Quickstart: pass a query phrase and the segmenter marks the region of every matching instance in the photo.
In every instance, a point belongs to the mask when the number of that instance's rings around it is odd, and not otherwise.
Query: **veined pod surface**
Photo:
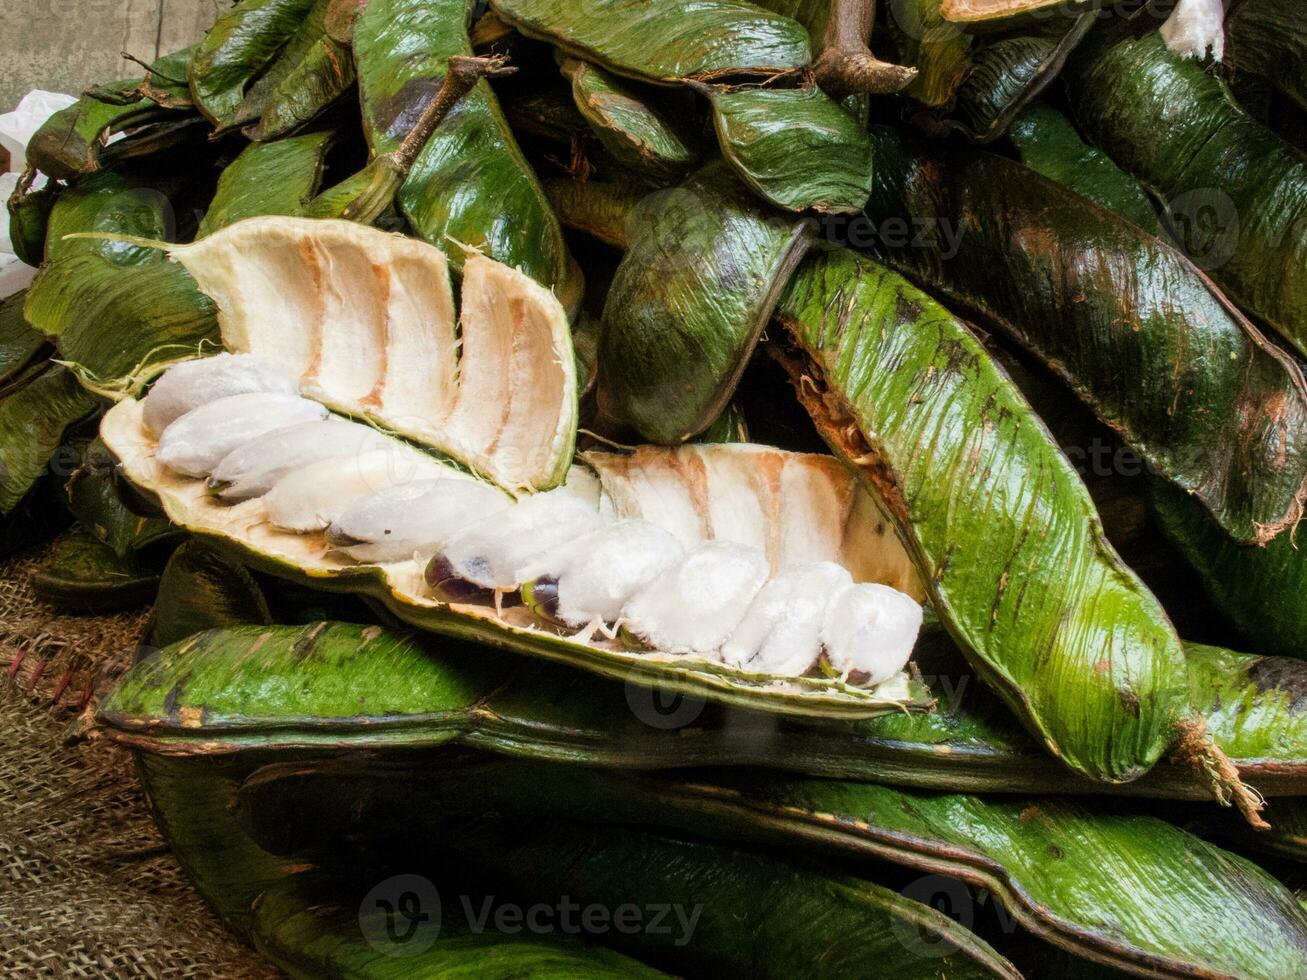
[[[85,94],[78,102],[51,115],[33,135],[27,147],[26,156],[29,164],[53,179],[67,180],[100,169],[100,157],[109,137],[129,127],[168,117],[171,113],[150,100],[141,98],[125,104],[97,99]],[[139,79],[115,83],[106,88],[110,91],[133,91],[141,84]]]
[[[562,483],[571,463],[578,413],[574,358],[566,315],[553,294],[519,272],[474,252],[465,260],[458,328],[446,254],[427,244],[346,221],[265,217],[249,219],[171,253],[218,306],[223,342],[229,350],[257,355],[290,371],[306,393],[335,409],[373,420],[395,432],[446,453],[510,491],[542,490]]]
[[[692,80],[706,81],[737,76],[767,76],[804,67],[812,60],[807,30],[798,22],[742,0],[700,0],[692,4],[650,4],[640,0],[493,0],[493,12],[525,35],[550,42],[576,57],[596,63],[619,74],[655,83],[674,84]]]
[[[486,649],[346,623],[306,626],[236,626],[242,614],[250,624],[265,622],[243,584],[207,547],[198,559],[193,542],[180,548],[160,583],[157,625],[177,624],[170,646],[133,667],[102,702],[97,721],[106,736],[152,754],[204,757],[314,749],[348,752],[465,746],[509,757],[635,770],[749,766],[816,776],[958,792],[1047,795],[1115,793],[1177,799],[1206,799],[1208,790],[1183,766],[1162,762],[1141,779],[1118,787],[1078,776],[1047,755],[971,672],[952,643],[938,632],[920,642],[914,658],[940,704],[930,713],[895,713],[838,725],[694,702],[663,703],[656,692],[622,691],[616,684],[553,664],[500,658]],[[1272,796],[1302,793],[1307,784],[1307,761],[1302,748],[1307,732],[1307,667],[1298,661],[1245,655],[1191,644],[1186,650],[1191,700],[1204,716],[1215,740],[1257,788]],[[178,595],[214,595],[201,610]]]
[[[632,216],[629,248],[618,267],[605,302],[599,353],[598,396],[606,411],[654,443],[681,443],[709,426],[728,402],[783,287],[808,245],[809,233],[801,219],[771,214],[737,182],[723,163],[704,168],[682,185],[645,198]]]
[[[71,371],[59,365],[52,365],[0,398],[0,515],[10,514],[45,472],[51,458],[62,443],[66,432],[75,423],[91,415],[96,410],[96,402],[78,383]]]
[[[459,638],[476,638],[491,645],[558,660],[608,676],[644,685],[659,684],[678,691],[784,713],[853,717],[877,715],[894,707],[918,709],[926,706],[924,685],[902,672],[877,687],[861,687],[819,676],[780,677],[733,670],[714,660],[659,651],[632,651],[600,632],[588,631],[572,635],[536,618],[528,608],[482,599],[450,603],[439,600],[427,586],[425,559],[362,566],[331,551],[322,533],[288,534],[272,526],[262,497],[231,508],[212,496],[203,481],[189,480],[170,472],[154,456],[155,439],[143,426],[141,402],[124,402],[108,415],[102,429],[105,441],[122,463],[124,476],[143,491],[156,497],[173,522],[229,548],[254,567],[323,589],[379,598],[393,614],[419,627]],[[883,531],[865,508],[845,515],[829,511],[827,520],[858,520],[865,526],[864,547],[883,548]],[[773,521],[759,526],[764,541],[786,533]],[[841,529],[830,538],[838,544],[846,533]],[[763,512],[756,502],[749,510]],[[696,505],[708,509],[702,497]]]
[[[45,261],[54,262],[75,254],[94,254],[102,256],[121,266],[138,266],[161,262],[164,256],[156,249],[129,242],[65,238],[69,235],[85,232],[106,232],[141,238],[162,239],[172,232],[173,209],[167,192],[175,189],[176,181],[155,183],[110,169],[81,176],[67,185],[51,209],[44,255]]]
[[[1172,54],[1156,30],[1134,38],[1107,29],[1090,38],[1071,61],[1065,74],[1075,118],[1083,133],[1158,196],[1179,238],[1190,238],[1199,215],[1215,210],[1220,228],[1203,230],[1201,239],[1182,242],[1191,255],[1247,312],[1271,325],[1302,352],[1307,352],[1307,173],[1307,157],[1239,107],[1222,82],[1196,61]]]
[[[34,366],[38,356],[46,347],[46,339],[28,324],[23,315],[25,293],[21,292],[0,301],[0,393],[7,391],[12,383]]]
[[[1301,18],[1292,7],[1272,0],[1244,0],[1231,10],[1225,22],[1228,59],[1239,73],[1247,73],[1264,79],[1303,108],[1307,109],[1307,35]]]
[[[1190,716],[1181,646],[1162,608],[1109,545],[1084,485],[1018,391],[961,323],[900,276],[842,249],[815,255],[801,267],[777,310],[791,342],[781,356],[822,436],[882,499],[928,589],[933,608],[977,669],[1053,754],[1082,774],[1109,781],[1133,780],[1147,771],[1178,738],[1177,726]]]
[[[120,481],[115,478],[112,460],[99,439],[93,439],[82,452],[82,462],[68,479],[63,488],[68,507],[79,524],[108,546],[120,558],[145,550],[158,543],[177,537],[178,532],[162,517],[138,513]]]
[[[1163,532],[1196,571],[1211,601],[1257,648],[1269,654],[1307,659],[1304,637],[1307,629],[1307,554],[1288,532],[1259,548],[1238,543],[1218,529],[1195,504],[1171,488],[1156,483],[1151,486],[1153,509]]]
[[[336,138],[332,131],[321,131],[248,146],[223,171],[213,198],[197,232],[197,237],[201,238],[246,218],[268,215],[291,215],[299,213],[316,195],[322,183],[326,155]]]
[[[460,902],[424,911],[429,917],[412,930],[393,934],[393,911],[378,906],[359,911],[371,883],[334,879],[317,871],[291,875],[259,894],[253,908],[252,940],[261,953],[292,976],[341,976],[374,980],[398,980],[419,975],[424,980],[456,980],[474,975],[479,980],[628,980],[655,980],[668,975],[609,948],[558,935],[511,935],[466,920]]]
[[[990,892],[1023,928],[1062,949],[1128,972],[1165,977],[1219,976],[1277,979],[1307,970],[1307,915],[1286,887],[1255,865],[1155,817],[1120,814],[1088,803],[1032,798],[987,799],[968,795],[912,792],[874,784],[802,779],[740,770],[714,775],[711,782],[628,775],[576,766],[486,762],[443,768],[399,762],[379,766],[343,759],[314,764],[276,763],[253,774],[240,789],[238,809],[249,832],[276,853],[303,847],[304,854],[368,834],[400,839],[411,830],[411,813],[576,821],[584,824],[653,826],[665,833],[740,844],[786,847],[836,856],[891,861],[917,873],[946,875]],[[302,825],[321,813],[323,825],[301,836]],[[349,813],[335,801],[350,800]]]
[[[1116,213],[1132,222],[1152,236],[1158,233],[1158,218],[1148,195],[1136,179],[1122,170],[1099,150],[1084,143],[1068,119],[1050,106],[1040,103],[1031,106],[1020,114],[1009,129],[1007,136],[1025,166]]]
[[[482,250],[496,260],[520,270],[548,288],[562,290],[570,275],[570,260],[558,223],[532,170],[516,142],[489,83],[483,79],[450,110],[425,145],[397,194],[397,204],[418,236],[443,249],[448,238]],[[467,32],[470,0],[370,0],[356,24],[353,47],[358,72],[365,136],[377,157],[397,150],[422,111],[440,88],[450,56],[472,54]],[[451,255],[455,268],[461,268],[462,254]]]
[[[867,213],[878,223],[894,218],[926,230],[911,241],[880,241],[873,247],[877,256],[986,326],[998,328],[1056,372],[1092,410],[1167,479],[1197,498],[1231,536],[1262,544],[1299,521],[1307,488],[1307,387],[1298,363],[1266,339],[1183,254],[1122,218],[1007,159],[987,154],[927,154],[885,130],[875,131],[879,178]]]
[[[356,80],[356,71],[349,47],[330,37],[320,25],[324,5],[321,1],[301,30],[313,29],[314,39],[279,80],[263,97],[258,119],[245,127],[244,134],[254,141],[273,140],[299,130],[324,113],[353,86]],[[289,45],[285,57],[293,50]]]
[[[723,156],[741,180],[769,203],[786,210],[826,213],[855,213],[861,210],[872,190],[872,150],[865,126],[815,84],[796,88],[695,86],[711,101],[714,125]]]
[[[57,539],[31,579],[33,593],[45,603],[76,612],[105,612],[138,607],[149,602],[155,592],[159,579],[158,572],[131,554],[120,556],[90,531],[75,526]]]
[[[241,0],[212,26],[200,44],[191,63],[188,76],[194,103],[216,126],[224,127],[232,124],[249,85],[275,57],[302,22],[314,5],[314,0]]]
[[[148,634],[148,642],[158,648],[176,643],[205,630],[243,624],[271,624],[272,616],[262,589],[246,569],[211,546],[197,540],[186,540],[172,553],[161,575]]]
[[[677,124],[670,116],[669,106],[658,105],[651,93],[646,94],[595,65],[572,58],[563,58],[559,69],[570,82],[573,99],[577,108],[603,146],[622,164],[662,182],[674,180],[694,164],[699,155],[698,147],[687,126]]]

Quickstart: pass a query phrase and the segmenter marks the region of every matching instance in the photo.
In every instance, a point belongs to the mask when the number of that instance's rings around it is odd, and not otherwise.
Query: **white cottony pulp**
[[[923,622],[922,608],[908,596],[876,583],[861,583],[848,586],[833,598],[827,611],[821,634],[822,644],[831,668],[844,677],[867,675],[860,681],[873,686],[887,680],[902,669],[908,660]]]
[[[388,488],[354,502],[343,510],[328,530],[328,542],[356,561],[364,563],[382,563],[406,560],[418,556],[426,558],[442,550],[450,540],[475,524],[493,519],[512,504],[511,498],[496,488],[470,480],[435,479]]]
[[[640,591],[625,607],[624,618],[628,630],[656,649],[672,653],[714,654],[721,648],[743,618],[749,604],[767,580],[770,570],[765,554],[761,550],[725,541],[713,541],[698,547]]]
[[[157,456],[160,462],[179,473],[194,477],[207,477],[226,456],[241,446],[268,433],[300,423],[324,419],[328,413],[321,404],[293,395],[256,392],[223,397],[200,405],[169,424],[160,437]]]
[[[1223,0],[1179,0],[1159,30],[1168,48],[1182,58],[1204,58],[1210,53],[1214,61],[1222,61],[1224,53],[1224,9]]]
[[[158,437],[175,420],[204,404],[231,395],[262,392],[290,395],[299,393],[296,378],[282,368],[254,355],[225,353],[172,366],[155,382],[145,404],[144,421],[150,431]]]
[[[603,527],[579,539],[560,553],[552,573],[557,579],[557,619],[579,628],[596,620],[611,623],[619,619],[628,600],[639,590],[682,558],[685,550],[672,534],[647,521],[627,520]]]
[[[725,663],[759,673],[793,676],[805,674],[817,663],[821,650],[821,632],[831,600],[853,582],[847,569],[831,561],[792,566],[773,578],[755,597],[738,628],[722,648],[722,658]]]
[[[331,417],[270,432],[233,450],[212,471],[210,481],[224,500],[239,501],[266,494],[282,478],[305,466],[322,460],[354,456],[367,450],[382,449],[394,442],[391,438],[369,426],[335,417]]]

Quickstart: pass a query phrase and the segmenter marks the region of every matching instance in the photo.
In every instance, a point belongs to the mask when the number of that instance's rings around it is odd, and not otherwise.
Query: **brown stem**
[[[495,55],[490,57],[453,56],[449,58],[446,73],[441,86],[398,149],[389,155],[400,171],[407,174],[436,128],[455,105],[483,78],[500,77],[515,72],[516,68],[507,65],[507,56]]]
[[[186,80],[173,78],[159,71],[141,59],[125,51],[121,52],[122,58],[145,69],[147,73],[147,83],[150,76],[156,77],[173,84],[178,85],[184,85],[188,84]]]
[[[875,0],[830,0],[831,6],[823,43],[823,50],[813,68],[817,83],[829,94],[835,97],[864,93],[883,95],[901,92],[917,74],[916,68],[888,63],[877,59],[868,47],[875,16]]]
[[[1257,791],[1244,783],[1236,767],[1220,748],[1216,746],[1207,731],[1205,720],[1201,716],[1195,715],[1177,725],[1178,737],[1172,749],[1172,759],[1196,772],[1218,802],[1225,806],[1235,806],[1253,828],[1259,830],[1268,830],[1271,826],[1260,816],[1266,802]]]

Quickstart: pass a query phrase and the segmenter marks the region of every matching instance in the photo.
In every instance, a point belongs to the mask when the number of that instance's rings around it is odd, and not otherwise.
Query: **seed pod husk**
[[[175,550],[164,568],[155,599],[148,640],[151,645],[161,647],[176,643],[205,630],[248,624],[272,624],[272,616],[262,589],[246,569],[203,541],[190,539]]]
[[[166,118],[172,114],[149,99],[141,99],[123,104],[99,100],[86,94],[75,104],[53,114],[32,137],[25,152],[29,166],[54,179],[67,180],[99,169],[108,138],[129,128]],[[141,84],[139,79],[115,83],[107,87],[111,92],[134,90]]]
[[[44,473],[48,463],[62,443],[69,428],[95,411],[97,402],[79,385],[71,371],[57,365],[50,365],[0,398],[0,515],[11,514]]]
[[[936,712],[896,713],[839,725],[812,719],[784,718],[618,687],[558,665],[502,657],[484,648],[351,624],[213,629],[153,655],[148,664],[129,672],[103,702],[97,719],[106,736],[153,754],[217,757],[254,749],[285,752],[312,747],[344,752],[459,746],[537,762],[558,761],[630,770],[752,766],[828,778],[868,781],[921,789],[1041,795],[1112,793],[1174,799],[1206,799],[1208,790],[1185,767],[1163,762],[1138,781],[1114,786],[1077,776],[1043,752],[965,664],[955,646],[938,631],[924,637],[913,656],[939,700]],[[1217,744],[1235,760],[1242,774],[1270,796],[1301,794],[1307,785],[1307,759],[1300,748],[1307,733],[1307,665],[1282,658],[1255,657],[1192,644],[1187,647],[1189,689]],[[167,573],[160,591],[160,618],[169,589]]]
[[[1178,251],[1116,215],[1007,159],[987,154],[927,154],[884,130],[877,131],[879,185],[867,212],[883,228],[892,219],[916,229],[916,235],[881,236],[874,253],[962,312],[1007,335],[1062,377],[1069,387],[1157,472],[1201,501],[1228,533],[1244,541],[1263,543],[1298,522],[1307,490],[1307,385],[1295,360],[1271,343]]]
[[[714,124],[723,155],[739,178],[766,201],[785,210],[827,213],[857,213],[865,204],[872,187],[872,149],[864,126],[821,89],[813,85],[791,89],[775,88],[698,86],[712,104]]]
[[[264,215],[297,215],[316,196],[322,181],[326,155],[335,141],[335,133],[322,131],[265,143],[256,143],[245,148],[220,176],[217,189],[197,233],[200,238],[247,218]]]
[[[631,238],[630,220],[638,204],[649,193],[646,189],[637,187],[628,182],[611,182],[596,180],[581,181],[555,178],[544,181],[544,191],[561,222],[568,227],[581,231],[615,248],[626,250]]]
[[[41,354],[47,350],[47,341],[27,323],[23,315],[26,291],[22,291],[0,301],[0,396],[6,393],[15,382],[33,367]]]
[[[119,557],[95,535],[75,527],[58,539],[32,578],[32,592],[44,602],[62,608],[83,612],[127,609],[147,603],[154,595],[159,579],[158,572],[143,564],[134,556]]]
[[[92,534],[107,546],[120,559],[125,559],[152,546],[177,537],[179,532],[163,517],[139,514],[113,471],[113,462],[100,440],[94,439],[83,450],[82,464],[70,475],[64,487],[69,509],[77,520],[82,529]]]
[[[1227,61],[1233,65],[1237,73],[1252,75],[1263,79],[1303,108],[1307,108],[1307,33],[1303,29],[1302,19],[1292,7],[1270,0],[1245,0],[1231,10],[1225,21],[1227,48]]]
[[[326,35],[324,28],[314,41],[264,98],[258,120],[245,127],[243,133],[253,141],[273,140],[297,131],[321,115],[341,98],[356,82],[356,70],[349,48]],[[312,16],[305,24],[313,23],[316,30],[319,19]]]
[[[9,235],[10,249],[23,263],[36,267],[43,262],[50,214],[59,193],[59,185],[51,183],[35,191],[29,186],[36,176],[36,171],[30,170],[21,176],[18,186],[6,202],[9,219]]]
[[[809,229],[798,218],[777,216],[763,209],[721,163],[707,167],[681,186],[646,198],[631,221],[636,231],[614,277],[605,305],[599,356],[598,398],[607,415],[631,426],[645,438],[664,445],[682,442],[706,428],[727,404],[788,277],[808,246]]]
[[[545,286],[561,289],[571,276],[570,261],[558,224],[531,168],[520,151],[490,85],[483,79],[447,114],[425,144],[397,194],[397,205],[417,235],[443,249],[448,239],[478,248],[498,261],[519,269]],[[466,32],[469,0],[371,0],[356,25],[354,43],[365,134],[376,158],[398,150],[420,112],[440,88],[451,56],[473,54]],[[450,258],[458,271],[462,257],[456,248]]]
[[[249,85],[277,55],[300,26],[314,5],[314,0],[241,0],[214,24],[200,43],[190,64],[188,75],[194,104],[216,126],[224,128],[234,124]]]
[[[1025,166],[1116,213],[1130,221],[1151,235],[1158,234],[1158,218],[1149,197],[1137,180],[1122,170],[1099,150],[1084,143],[1067,118],[1046,104],[1038,103],[1024,110],[1009,129],[1008,138]]]
[[[1239,976],[1273,978],[1298,975],[1307,963],[1307,916],[1286,888],[1260,868],[1153,816],[1125,815],[1094,804],[1034,798],[999,799],[906,791],[873,784],[803,779],[739,770],[691,780],[629,775],[575,766],[488,762],[439,769],[398,761],[379,767],[342,759],[317,765],[275,764],[250,776],[240,791],[238,809],[249,832],[275,852],[307,846],[297,832],[310,816],[325,815],[316,848],[368,834],[399,838],[411,832],[410,813],[508,817],[512,819],[655,827],[662,833],[747,846],[784,847],[849,859],[890,861],[920,874],[946,875],[990,892],[1023,928],[1062,949],[1120,969],[1158,976]],[[350,800],[347,815],[334,800]]]
[[[1249,314],[1269,324],[1301,351],[1307,352],[1307,329],[1301,312],[1307,307],[1307,162],[1302,153],[1241,110],[1222,82],[1207,72],[1197,60],[1173,56],[1156,30],[1135,38],[1107,29],[1091,37],[1072,60],[1065,75],[1074,116],[1082,132],[1139,180],[1163,203],[1170,232],[1194,260]]]
[[[1021,26],[1059,15],[1064,15],[1097,10],[1104,5],[1104,0],[941,0],[941,13],[945,19],[974,31],[994,30]]]
[[[1106,781],[1127,781],[1145,773],[1177,738],[1176,727],[1189,713],[1181,647],[1161,607],[1106,542],[1088,493],[1024,399],[964,327],[933,300],[881,266],[845,251],[817,253],[802,267],[781,301],[777,318],[789,334],[789,348],[781,354],[803,401],[830,447],[872,488],[902,536],[927,588],[933,607],[977,670],[1056,757],[1075,770]],[[1013,485],[1023,488],[1018,498],[1007,495]]]
[[[573,100],[580,113],[603,145],[619,163],[660,183],[672,183],[695,163],[699,155],[698,147],[685,126],[678,125],[669,118],[669,106],[659,105],[655,94],[642,91],[593,64],[565,57],[560,64],[561,73],[570,80]]]
[[[388,980],[419,976],[427,980],[451,980],[470,975],[482,980],[624,980],[657,980],[666,974],[603,946],[585,944],[561,935],[509,935],[468,923],[459,902],[441,906],[437,919],[427,919],[410,932],[387,933],[388,923],[393,930],[393,911],[380,907],[360,908],[370,883],[335,879],[316,871],[286,877],[259,894],[255,903],[252,940],[262,954],[292,975],[335,976]]]
[[[189,87],[188,76],[191,63],[199,45],[194,45],[159,57],[148,65],[125,53],[126,58],[146,68],[148,73],[135,88],[125,88],[118,84],[93,86],[86,90],[86,94],[96,99],[114,104],[125,105],[140,99],[147,99],[164,109],[185,110],[194,108],[194,102]]]
[[[654,5],[635,0],[493,0],[492,10],[523,34],[549,42],[573,56],[600,65],[619,74],[654,83],[675,84],[689,80],[710,81],[724,77],[770,75],[799,68],[811,63],[811,52],[807,31],[798,22],[737,0],[708,0],[689,7],[680,4]]]

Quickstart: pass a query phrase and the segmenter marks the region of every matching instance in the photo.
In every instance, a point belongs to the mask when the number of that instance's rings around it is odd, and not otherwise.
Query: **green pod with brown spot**
[[[693,4],[652,4],[639,0],[494,0],[490,7],[503,20],[527,36],[545,40],[573,56],[600,65],[619,74],[649,82],[667,84],[752,76],[768,76],[805,67],[812,60],[808,31],[796,21],[741,0],[701,0]]]
[[[503,659],[480,647],[343,623],[266,627],[245,581],[208,550],[179,549],[161,584],[156,621],[182,624],[170,633],[174,643],[129,671],[103,703],[98,717],[105,736],[156,754],[202,757],[313,749],[340,753],[462,746],[527,760],[579,763],[628,770],[747,766],[832,778],[978,793],[1058,794],[1127,793],[1158,798],[1206,799],[1208,790],[1185,766],[1161,763],[1138,781],[1116,786],[1077,776],[1041,750],[939,631],[927,634],[913,656],[939,705],[930,713],[897,713],[837,725],[720,706],[665,690],[614,684],[547,663]],[[1241,774],[1270,797],[1307,790],[1307,664],[1195,645],[1186,648],[1191,703],[1201,712],[1216,743],[1238,767]],[[249,616],[251,625],[213,630],[176,642],[174,634],[230,625],[231,616]]]
[[[412,814],[434,814],[433,823],[461,814],[475,821],[509,815],[515,824],[539,821],[650,827],[678,836],[825,855],[844,861],[889,861],[921,876],[901,893],[910,898],[954,898],[953,909],[969,900],[961,881],[990,893],[1024,930],[1070,953],[1128,972],[1158,977],[1220,976],[1274,979],[1307,970],[1307,915],[1286,888],[1263,870],[1154,816],[1126,814],[1076,801],[911,792],[873,784],[798,779],[741,770],[691,780],[627,775],[581,767],[494,761],[439,765],[429,756],[385,762],[344,759],[271,765],[254,773],[241,788],[237,810],[248,833],[275,852],[309,854],[369,835],[399,841],[413,835]]]
[[[349,47],[327,36],[324,31],[291,67],[268,94],[257,121],[246,126],[242,132],[253,141],[274,140],[300,130],[324,113],[348,92],[356,81],[356,71]]]
[[[1072,60],[1065,75],[1074,116],[1082,132],[1161,200],[1169,229],[1189,255],[1249,314],[1271,325],[1301,352],[1307,352],[1307,201],[1307,157],[1239,107],[1223,83],[1197,61],[1173,55],[1155,30],[1137,37],[1107,29],[1091,37]]]
[[[670,111],[675,106],[659,104],[655,93],[646,92],[592,64],[572,58],[562,58],[560,71],[570,82],[573,101],[594,134],[616,161],[658,183],[673,183],[694,164],[700,155],[697,143],[688,127],[673,122]]]
[[[106,545],[118,559],[125,560],[158,544],[176,539],[181,533],[164,518],[156,515],[141,514],[115,475],[113,459],[99,440],[94,438],[82,452],[82,462],[67,479],[64,489],[69,509],[82,528]]]
[[[631,222],[637,230],[616,272],[605,303],[599,354],[599,404],[607,415],[635,429],[645,439],[666,445],[682,442],[708,427],[728,402],[786,281],[807,249],[810,231],[802,220],[766,211],[720,163],[706,167],[680,186],[645,198]]]
[[[450,110],[423,147],[395,199],[416,235],[444,249],[448,238],[481,249],[496,260],[517,268],[547,287],[575,289],[576,270],[564,244],[560,227],[531,168],[518,147],[490,84],[483,79]],[[440,88],[451,56],[472,54],[467,32],[469,0],[371,0],[355,25],[354,42],[365,134],[375,157],[398,150],[422,110]],[[451,262],[461,266],[460,249],[449,250]]]
[[[313,8],[315,0],[241,0],[214,24],[200,43],[189,65],[188,76],[193,103],[216,127],[225,128],[234,124],[248,87],[277,56]]]
[[[1299,364],[1267,339],[1183,254],[1118,216],[1011,161],[994,155],[927,152],[885,130],[876,130],[879,179],[867,213],[877,227],[891,230],[895,221],[914,234],[881,234],[872,252],[985,327],[1001,331],[1058,374],[1081,400],[1161,475],[1199,500],[1230,535],[1247,542],[1266,542],[1299,520],[1307,487],[1307,389]]]
[[[39,266],[43,260],[50,213],[59,194],[59,185],[52,183],[34,191],[28,184],[28,178],[35,177],[33,172],[21,178],[19,185],[10,196],[6,203],[9,220],[9,236],[10,250],[23,262],[34,267]]]
[[[872,190],[872,149],[865,126],[815,84],[796,88],[696,86],[712,105],[714,124],[722,154],[740,180],[770,204],[788,211],[815,211],[821,213],[855,213],[861,210]]]
[[[248,146],[226,167],[219,179],[217,189],[198,230],[197,237],[203,237],[246,218],[262,215],[292,215],[300,213],[316,196],[321,186],[326,156],[336,139],[335,132],[321,131]]]
[[[937,614],[975,668],[1057,758],[1089,777],[1116,783],[1140,777],[1178,739],[1181,725],[1192,725],[1181,645],[1162,608],[1107,542],[1086,488],[1020,393],[963,325],[932,299],[883,266],[841,249],[815,254],[801,267],[778,307],[780,353],[802,400],[829,445],[878,495],[916,565]]]

